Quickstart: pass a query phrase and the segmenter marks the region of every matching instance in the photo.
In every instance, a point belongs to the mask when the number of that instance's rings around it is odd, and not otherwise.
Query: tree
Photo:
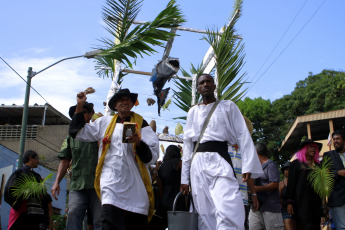
[[[254,130],[253,137],[254,141],[262,141],[266,143],[273,159],[279,164],[283,163],[287,160],[291,158],[291,152],[280,152],[279,156],[277,155],[278,149],[281,145],[283,139],[297,116],[329,111],[339,109],[345,108],[345,72],[341,72],[329,70],[323,70],[321,73],[314,75],[311,72],[307,78],[296,83],[295,89],[289,94],[272,102],[269,111],[269,101],[261,98],[250,99],[248,98],[238,103],[241,112],[253,122]]]
[[[269,119],[272,112],[272,105],[270,100],[265,100],[260,97],[253,99],[246,97],[245,99],[237,102],[238,107],[244,116],[245,116],[252,122],[254,129],[252,136],[254,142],[262,141],[267,142],[271,136],[270,127],[269,128],[270,123]]]

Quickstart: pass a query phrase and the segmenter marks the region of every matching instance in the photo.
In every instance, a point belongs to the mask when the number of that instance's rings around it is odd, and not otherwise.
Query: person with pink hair
[[[296,154],[296,159],[292,161],[289,170],[288,182],[286,196],[288,200],[287,210],[288,214],[294,216],[296,223],[296,229],[313,230],[320,229],[321,216],[322,212],[322,204],[321,199],[315,192],[307,179],[313,165],[319,165],[319,153],[323,145],[308,139],[301,143],[300,150]]]

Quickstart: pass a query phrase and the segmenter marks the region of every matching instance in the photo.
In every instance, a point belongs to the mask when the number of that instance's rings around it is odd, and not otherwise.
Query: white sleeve
[[[188,185],[190,181],[190,170],[192,159],[193,149],[192,132],[193,134],[192,119],[192,111],[190,111],[187,116],[187,118],[184,135],[183,149],[182,164],[181,183],[181,184],[185,184]]]
[[[242,173],[251,173],[251,178],[257,178],[263,174],[262,168],[258,157],[256,151],[253,141],[244,120],[243,116],[235,103],[230,101],[230,109],[227,114],[228,114],[228,119],[230,123],[230,127],[229,134],[232,140],[238,145],[241,152],[242,162]]]
[[[141,140],[147,144],[150,149],[152,154],[152,158],[150,162],[147,163],[147,165],[150,165],[155,163],[159,156],[159,140],[157,135],[152,129],[150,126],[147,126],[141,129]]]
[[[85,142],[91,142],[98,141],[103,139],[104,131],[102,130],[106,130],[102,127],[105,125],[107,125],[105,127],[106,129],[108,124],[107,120],[109,119],[108,116],[103,116],[94,121],[95,122],[86,123],[83,128],[79,130],[75,138],[77,140]]]

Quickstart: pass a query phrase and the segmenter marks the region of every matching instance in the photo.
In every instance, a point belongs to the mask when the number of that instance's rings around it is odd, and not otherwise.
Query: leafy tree
[[[252,122],[254,129],[254,131],[252,135],[253,141],[256,142],[260,141],[267,142],[270,136],[269,128],[270,122],[269,123],[269,118],[272,112],[272,105],[270,101],[271,100],[265,100],[260,97],[259,98],[251,99],[247,97],[245,99],[237,102],[237,104],[243,115],[247,117]]]
[[[273,159],[278,163],[281,164],[291,157],[292,152],[280,152],[280,155],[277,155],[278,149],[281,145],[283,139],[297,116],[329,111],[339,109],[345,108],[345,72],[341,72],[329,70],[323,70],[321,73],[314,75],[311,72],[307,78],[296,83],[295,89],[289,94],[272,102],[269,110],[269,100],[264,100],[260,98],[251,99],[247,98],[244,101],[238,102],[239,107],[243,114],[249,118],[253,122],[254,130],[253,137],[254,141],[262,141],[266,143]]]

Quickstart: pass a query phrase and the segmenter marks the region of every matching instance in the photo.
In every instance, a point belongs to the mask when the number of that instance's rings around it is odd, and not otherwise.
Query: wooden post
[[[311,128],[310,123],[307,123],[307,127],[308,139],[312,139],[311,130]]]
[[[331,142],[329,146],[329,150],[331,151],[332,143],[333,145],[332,137],[331,136],[334,131],[334,126],[333,121],[331,118],[329,121],[329,127],[330,133],[329,134],[331,138]]]

